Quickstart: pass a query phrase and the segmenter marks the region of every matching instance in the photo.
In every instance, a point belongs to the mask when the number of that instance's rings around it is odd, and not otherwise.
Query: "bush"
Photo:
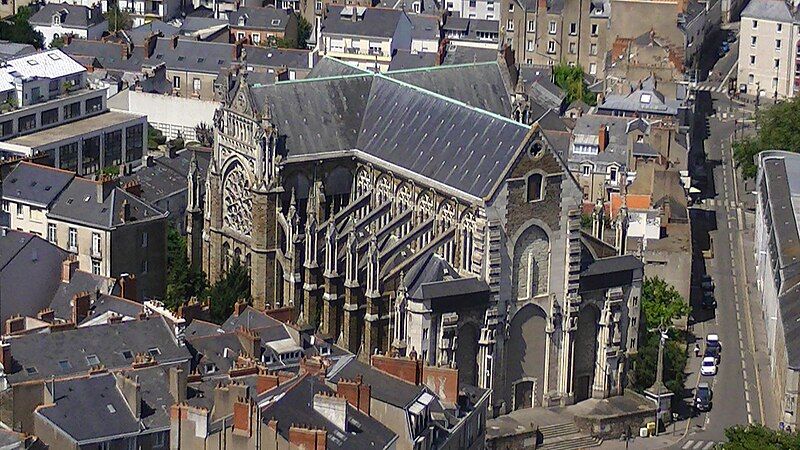
[[[800,98],[795,97],[788,100],[780,102],[759,112],[757,119],[759,126],[757,136],[746,138],[734,144],[734,160],[745,178],[754,178],[757,172],[755,158],[758,153],[765,150],[783,150],[791,152],[800,152]]]
[[[0,21],[0,39],[10,41],[16,43],[28,44],[32,45],[38,49],[44,48],[44,39],[41,33],[33,29],[29,22],[29,19],[33,12],[29,6],[20,7],[16,15],[12,16],[6,20]]]

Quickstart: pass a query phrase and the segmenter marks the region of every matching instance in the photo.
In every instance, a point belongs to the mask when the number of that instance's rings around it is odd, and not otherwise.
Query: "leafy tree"
[[[201,297],[206,289],[207,282],[201,270],[192,268],[187,255],[187,239],[175,228],[170,226],[168,230],[167,239],[167,284],[164,305],[173,311],[192,297]]]
[[[593,224],[593,220],[592,215],[588,214],[581,214],[580,222],[582,230],[583,229],[589,229],[591,228]]]
[[[744,139],[734,145],[734,159],[746,178],[752,178],[756,175],[757,169],[753,158],[760,152],[766,150],[784,150],[794,152],[800,151],[800,98],[795,97],[759,111],[757,118],[759,129],[756,136]]]
[[[644,324],[649,329],[653,329],[658,327],[662,324],[668,325],[674,320],[682,317],[688,314],[691,310],[691,308],[674,287],[659,277],[646,278],[642,286],[641,303],[641,314],[644,318]]]
[[[301,49],[305,49],[307,46],[307,42],[311,35],[312,27],[310,23],[302,16],[298,16],[298,31],[297,48]]]
[[[234,262],[220,280],[211,287],[209,294],[210,309],[212,322],[221,323],[225,321],[233,311],[235,303],[240,300],[244,300],[249,303],[251,299],[250,292],[250,278],[247,268],[234,258]]]
[[[55,36],[52,40],[50,44],[50,49],[62,48],[65,44],[64,38],[61,36]]]
[[[152,150],[157,150],[159,146],[166,143],[166,138],[161,131],[152,126],[153,125],[148,124],[148,148]]]
[[[0,21],[0,39],[18,43],[29,44],[39,49],[44,47],[44,40],[42,34],[32,28],[29,22],[29,19],[33,12],[27,5],[19,8],[17,14],[11,17],[6,20]]]
[[[109,175],[113,177],[115,177],[119,176],[120,170],[119,171],[119,166],[108,166],[101,169],[98,173],[98,174],[103,175]]]
[[[115,6],[109,8],[104,17],[108,20],[108,27],[109,31],[114,32],[121,30],[128,30],[132,28],[132,20],[127,12],[121,10]]]
[[[796,432],[788,432],[770,429],[760,424],[753,424],[749,425],[738,425],[725,429],[725,436],[728,441],[721,446],[726,450],[783,450],[796,449],[800,448],[800,435]]]
[[[589,105],[596,105],[596,95],[590,92],[587,87],[585,81],[584,72],[582,68],[578,66],[570,66],[564,63],[561,63],[553,68],[554,83],[560,87],[566,93],[566,100],[568,104],[580,99]]]

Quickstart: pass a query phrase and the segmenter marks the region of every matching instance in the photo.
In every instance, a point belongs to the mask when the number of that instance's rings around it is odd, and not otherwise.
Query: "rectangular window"
[[[513,31],[514,27],[514,25],[512,19],[508,19],[507,24],[507,28],[506,26],[507,31]]]
[[[101,270],[100,265],[101,264],[99,260],[92,260],[92,273],[95,275],[99,275],[101,274]]]
[[[548,25],[548,33],[552,35],[556,34],[557,29],[557,25],[555,21],[550,21]]]
[[[757,29],[758,25],[758,21],[756,20],[752,20],[752,27],[753,29]]]
[[[530,52],[534,51],[534,41],[532,40],[527,40],[526,50]]]
[[[114,166],[119,165],[122,161],[122,130],[117,130],[112,132],[104,133],[103,137],[104,143],[104,163],[105,167]]]
[[[591,44],[590,45],[590,55],[597,55],[598,47],[597,49],[597,44],[593,43]]]
[[[148,245],[148,234],[147,232],[143,232],[141,236],[141,246],[142,248],[146,248]]]
[[[149,261],[146,260],[142,261],[140,271],[143,275],[144,274],[148,272],[148,262]]]
[[[549,40],[551,41],[548,41],[547,49],[547,53],[552,54],[556,53],[555,52],[555,41]]]
[[[139,160],[143,157],[143,132],[144,124],[138,124],[126,128],[126,137],[125,146],[126,150],[125,157],[125,161],[128,162]]]
[[[754,76],[753,74],[749,74],[748,77],[748,83],[750,84],[754,83]]]
[[[774,77],[772,80],[772,88],[773,90],[777,90],[778,84],[778,78]]]
[[[576,52],[576,43],[574,42],[570,42],[569,45],[569,53],[571,54],[575,54]]]
[[[16,209],[17,213],[17,217],[22,218],[24,215],[24,208],[22,204],[18,203],[17,202]]]
[[[509,6],[508,11],[509,13],[513,13],[514,11],[514,5],[512,1],[510,4],[509,2]]]
[[[751,47],[755,47],[757,43],[757,38],[756,36],[752,36],[751,39]]]
[[[595,63],[590,63],[589,68],[589,72],[591,75],[595,75],[597,70],[597,64]]]
[[[198,78],[193,78],[193,92],[197,94],[199,94],[201,90],[201,80]]]
[[[58,108],[54,108],[49,110],[43,111],[41,114],[41,122],[42,126],[50,125],[57,123],[59,119],[58,116]]]
[[[99,233],[93,232],[92,235],[92,255],[95,257],[99,257],[101,254],[101,237]]]
[[[570,25],[569,34],[573,36],[577,35],[577,25],[575,22],[571,22]]]
[[[476,0],[469,0],[469,8],[475,8],[477,3]]]
[[[73,252],[77,252],[78,250],[77,233],[77,229],[73,228],[69,228],[68,239],[68,250]]]
[[[48,241],[52,243],[57,245],[57,225],[55,224],[48,224]]]
[[[316,1],[315,3],[315,7],[316,11],[321,11],[322,9],[323,3],[320,1]]]
[[[82,175],[88,175],[94,173],[100,169],[101,135],[95,136],[83,139],[82,144],[82,156],[81,160],[82,164]]]
[[[181,82],[180,77],[176,76],[174,76],[173,79],[173,85],[174,89],[180,89],[181,86]]]
[[[23,116],[18,119],[18,131],[21,132],[28,131],[36,128],[36,114],[32,114]]]
[[[756,56],[754,55],[750,55],[750,63],[751,65],[755,65],[756,61]]]
[[[85,104],[86,113],[89,114],[89,113],[101,111],[102,107],[102,103],[103,97],[96,97],[91,99],[86,100],[86,106]]]
[[[70,171],[77,171],[78,157],[78,142],[71,143],[60,146],[58,151],[59,155],[59,168]]]
[[[591,24],[591,36],[597,36],[598,34],[599,29],[598,24]]]
[[[64,118],[65,120],[74,118],[80,116],[81,112],[80,111],[81,106],[80,102],[75,102],[70,104],[63,107]]]
[[[251,35],[251,39],[254,45],[258,45],[260,42],[260,34],[258,33],[252,33]]]
[[[778,58],[774,59],[774,68],[779,69],[780,65],[780,59],[776,59]]]
[[[777,25],[777,31],[778,33],[782,32],[782,25],[783,24],[779,23]]]
[[[167,435],[167,432],[160,432],[154,434],[153,446],[157,448],[164,447],[166,444],[167,438],[166,440]]]
[[[4,136],[3,137],[11,135],[13,132],[13,121],[11,120],[6,120],[8,121],[0,122],[0,136]]]
[[[777,50],[781,49],[781,40],[779,39],[778,38],[775,42],[775,47]]]
[[[535,32],[536,27],[536,23],[535,20],[529,20],[528,23],[527,27],[527,31],[532,33]]]

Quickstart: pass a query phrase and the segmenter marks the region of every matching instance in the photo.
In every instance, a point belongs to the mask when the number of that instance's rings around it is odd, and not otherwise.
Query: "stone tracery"
[[[252,227],[252,195],[248,178],[240,164],[237,161],[229,170],[223,185],[223,196],[224,211],[223,221],[225,226],[246,236],[250,236]]]

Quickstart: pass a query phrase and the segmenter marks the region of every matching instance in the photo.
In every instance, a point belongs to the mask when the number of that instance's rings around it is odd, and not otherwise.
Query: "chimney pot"
[[[77,260],[73,255],[69,255],[67,259],[62,262],[62,268],[61,281],[65,283],[69,283],[74,273],[78,268],[79,264]]]
[[[82,292],[73,296],[72,315],[72,322],[77,326],[81,322],[88,317],[91,304],[91,294],[88,292]]]
[[[138,301],[137,284],[135,275],[131,274],[122,274],[119,279],[120,289],[120,295],[121,297],[129,300]]]
[[[180,403],[186,400],[187,382],[187,375],[184,369],[179,366],[174,366],[169,369],[170,392],[175,403]]]

